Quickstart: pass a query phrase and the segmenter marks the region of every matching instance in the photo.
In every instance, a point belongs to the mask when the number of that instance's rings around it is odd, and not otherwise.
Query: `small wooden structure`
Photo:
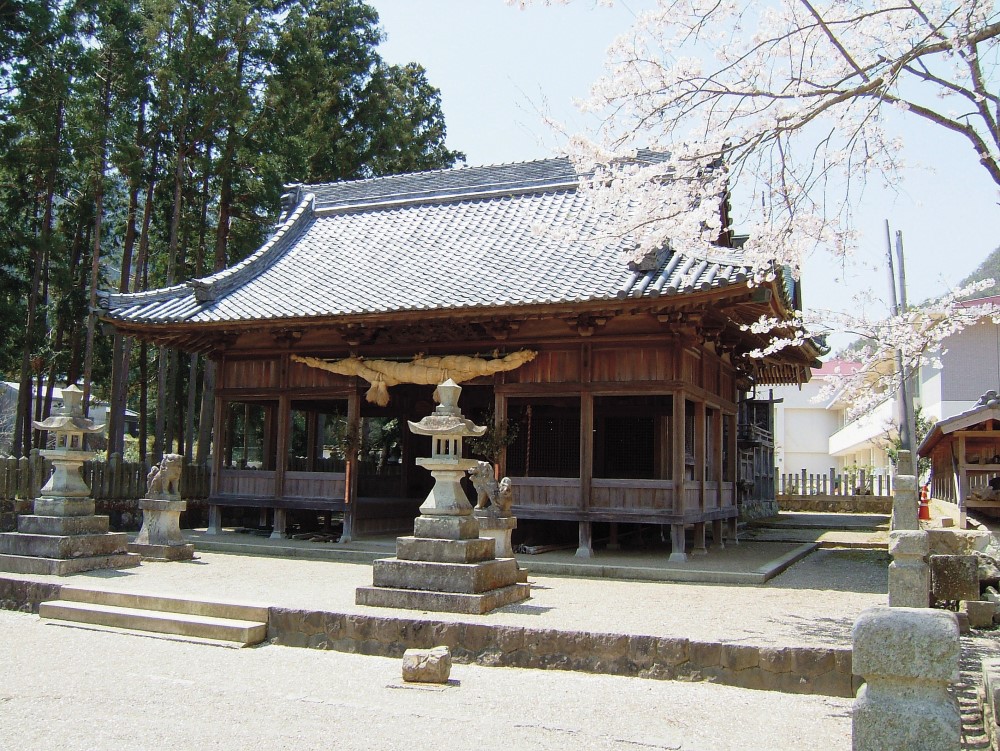
[[[959,511],[959,528],[966,528],[966,511],[971,508],[991,514],[1000,513],[1000,400],[996,391],[987,391],[971,409],[936,423],[917,449],[918,456],[930,458],[932,463],[931,494],[933,498],[955,503]]]
[[[602,238],[572,165],[564,158],[519,164],[464,168],[324,185],[291,187],[277,232],[257,253],[231,269],[161,291],[104,297],[104,319],[123,332],[168,347],[205,352],[217,362],[211,517],[217,523],[223,506],[273,508],[275,534],[282,534],[286,509],[310,509],[344,514],[345,534],[409,528],[430,480],[413,460],[428,453],[427,439],[402,430],[390,461],[366,462],[346,436],[369,436],[368,422],[417,421],[433,411],[432,387],[414,382],[380,383],[309,366],[309,358],[413,363],[432,356],[499,358],[529,350],[534,357],[513,370],[464,381],[463,410],[471,417],[515,424],[518,432],[499,460],[500,472],[512,479],[518,519],[578,522],[581,552],[590,553],[593,523],[607,524],[613,540],[619,523],[671,524],[675,551],[683,555],[685,526],[694,525],[694,551],[704,552],[706,523],[718,543],[725,523],[737,519],[737,416],[741,395],[755,384],[805,382],[820,351],[812,340],[761,359],[748,356],[768,340],[748,327],[762,316],[788,320],[801,305],[796,281],[781,272],[754,289],[727,233],[720,238],[718,257],[694,256],[666,247],[631,265],[620,260],[628,241]],[[585,237],[577,240],[539,228],[570,229]]]

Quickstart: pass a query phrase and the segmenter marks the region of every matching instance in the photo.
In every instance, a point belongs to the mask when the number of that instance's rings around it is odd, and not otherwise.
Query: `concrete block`
[[[855,623],[852,631],[853,647],[853,672],[863,676],[875,675],[938,681],[946,683],[959,680],[959,656],[958,627],[955,614],[946,611],[923,609],[876,607],[864,611]]]
[[[463,539],[477,539],[479,535],[479,528],[477,520],[471,515],[465,516],[421,516],[416,518],[414,522],[414,536],[420,538],[428,538],[458,540]]]
[[[929,560],[931,572],[931,585],[933,597],[937,601],[949,601],[972,600],[979,598],[978,561],[974,555],[931,555]]]
[[[494,559],[494,544],[492,539],[480,537],[472,539],[453,540],[408,536],[397,538],[397,558],[401,560],[452,563],[474,563]]]
[[[997,613],[997,606],[994,602],[975,600],[969,600],[960,602],[960,613],[964,612],[967,616],[971,628],[987,628],[992,627],[994,615]]]

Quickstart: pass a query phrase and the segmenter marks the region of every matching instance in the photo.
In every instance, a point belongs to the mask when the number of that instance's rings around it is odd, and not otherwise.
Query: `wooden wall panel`
[[[254,359],[250,360],[225,360],[224,388],[270,388],[279,386],[279,361],[275,359]]]
[[[599,348],[595,347],[592,354],[592,373],[591,380],[595,382],[625,382],[669,380],[674,379],[674,350],[662,347],[629,347]]]
[[[581,493],[580,482],[579,478],[511,478],[514,493],[515,505],[534,508],[575,509],[580,507],[580,497]]]
[[[555,350],[539,351],[534,360],[507,374],[506,379],[508,383],[551,383],[578,382],[580,378],[580,351],[577,347],[569,350]]]
[[[250,470],[223,470],[220,475],[219,486],[219,494],[253,498],[274,497],[275,475],[274,471]]]
[[[685,350],[683,356],[682,378],[687,383],[702,387],[701,368],[701,357],[691,351]]]
[[[292,361],[289,364],[289,387],[294,389],[311,388],[327,388],[336,389],[341,388],[348,389],[351,384],[351,377],[336,374],[300,363]]]
[[[343,500],[345,485],[345,473],[326,473],[287,471],[285,477],[284,498],[301,498],[324,499],[335,501]]]
[[[593,479],[590,510],[603,512],[620,511],[634,512],[653,511],[668,513],[674,513],[674,490],[672,481],[637,480]]]
[[[707,354],[703,356],[703,368],[704,380],[703,387],[708,391],[715,394],[719,393],[719,361],[717,357],[713,355]]]

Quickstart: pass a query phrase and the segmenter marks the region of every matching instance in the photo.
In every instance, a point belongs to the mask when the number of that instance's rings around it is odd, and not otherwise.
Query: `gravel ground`
[[[0,748],[53,751],[150,749],[353,750],[525,749],[641,751],[647,749],[770,751],[850,748],[850,700],[745,690],[711,684],[658,681],[574,673],[455,665],[448,687],[410,687],[400,683],[400,660],[272,646],[239,650],[47,625],[30,615],[0,611]]]
[[[886,602],[888,557],[877,551],[818,550],[763,586],[748,586],[624,581],[564,577],[530,576],[532,600],[481,616],[430,613],[434,619],[613,633],[627,633],[774,646],[849,646],[852,623],[863,609]],[[348,563],[201,553],[199,560],[187,563],[146,563],[132,570],[91,572],[67,577],[25,577],[87,587],[144,592],[230,602],[248,602],[298,609],[420,617],[419,612],[358,606],[354,604],[354,588],[372,583],[371,566]]]

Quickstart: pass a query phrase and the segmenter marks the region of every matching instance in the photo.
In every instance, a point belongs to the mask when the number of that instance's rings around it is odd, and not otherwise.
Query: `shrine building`
[[[683,559],[686,529],[693,530],[693,549],[703,552],[707,525],[717,542],[741,511],[738,478],[737,418],[742,394],[757,386],[805,382],[821,351],[812,340],[761,359],[749,357],[767,338],[743,328],[763,316],[789,319],[801,307],[797,283],[779,270],[773,280],[752,288],[729,235],[721,236],[718,257],[698,257],[667,248],[638,264],[622,262],[625,241],[586,242],[600,237],[571,162],[559,158],[517,164],[459,168],[329,184],[294,186],[284,200],[279,225],[271,238],[248,259],[212,276],[149,292],[104,295],[102,317],[122,332],[157,345],[206,354],[217,364],[209,528],[215,530],[232,507],[270,509],[276,536],[283,534],[289,513],[344,514],[344,538],[410,528],[431,479],[413,460],[429,454],[429,438],[409,434],[404,422],[419,420],[433,410],[434,379],[446,366],[463,388],[460,405],[466,416],[507,425],[509,441],[492,457],[514,486],[514,513],[524,529],[576,526],[581,556],[591,554],[594,525],[614,537],[622,524],[670,525],[673,553]]]

